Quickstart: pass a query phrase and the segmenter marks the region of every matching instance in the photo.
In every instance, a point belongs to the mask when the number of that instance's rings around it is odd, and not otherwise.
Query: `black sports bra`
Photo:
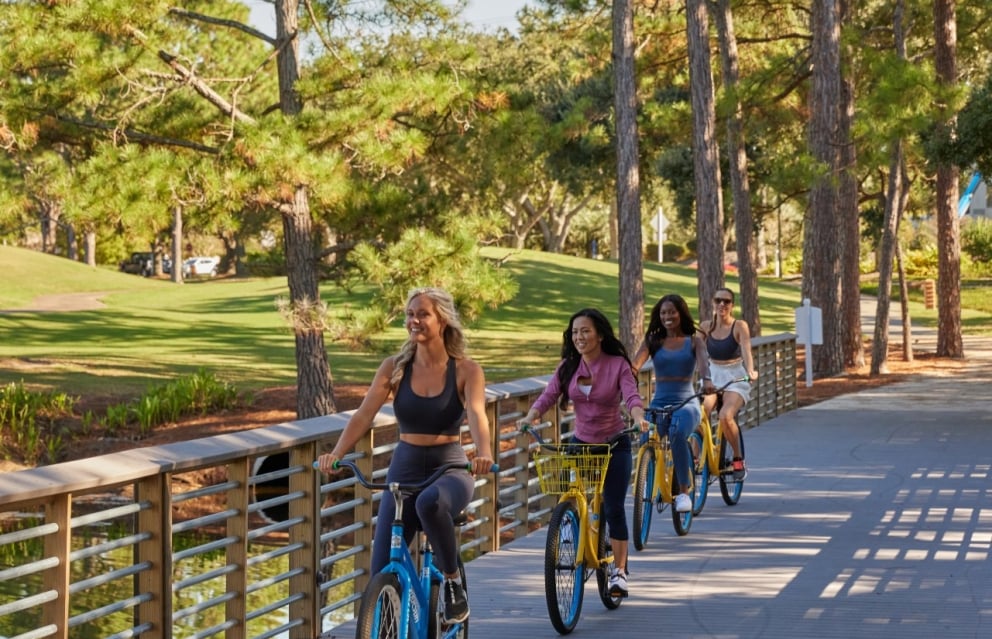
[[[735,320],[727,337],[720,339],[715,339],[709,334],[706,340],[707,351],[710,359],[717,361],[728,361],[741,358],[741,353],[740,344],[735,340],[733,330],[737,320]]]
[[[410,381],[412,362],[407,363],[393,402],[394,413],[400,428],[400,433],[455,436],[459,434],[465,410],[457,389],[456,362],[455,358],[449,358],[444,388],[440,394],[432,397],[425,397],[418,395],[412,390]]]

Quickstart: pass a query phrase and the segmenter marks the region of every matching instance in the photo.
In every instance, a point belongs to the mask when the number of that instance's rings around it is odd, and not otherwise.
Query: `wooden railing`
[[[162,446],[145,448],[0,475],[0,634],[17,639],[224,637],[228,639],[281,637],[311,639],[351,616],[367,579],[376,497],[357,490],[351,476],[320,477],[310,465],[319,454],[333,446],[347,419],[346,413]],[[494,551],[544,524],[554,500],[540,493],[530,459],[531,439],[516,432],[516,422],[545,387],[547,376],[488,386],[488,409],[501,472],[497,476],[478,477],[469,522],[460,532],[464,556]],[[781,335],[753,340],[760,375],[741,423],[750,427],[796,407],[796,355],[794,335]],[[367,472],[384,473],[398,434],[388,405],[367,438],[357,445],[354,456]],[[570,429],[571,415],[554,410],[545,425],[548,438]],[[652,389],[651,370],[645,369],[638,380],[646,398]],[[217,593],[205,600],[203,591]]]

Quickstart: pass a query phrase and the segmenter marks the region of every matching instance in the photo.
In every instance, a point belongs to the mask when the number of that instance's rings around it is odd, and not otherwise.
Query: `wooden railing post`
[[[44,572],[44,588],[59,593],[57,598],[44,604],[42,612],[42,625],[54,625],[56,630],[54,635],[46,635],[58,639],[69,639],[69,630],[67,621],[69,614],[69,602],[70,568],[69,555],[71,551],[71,492],[56,496],[52,501],[45,504],[45,521],[58,525],[57,533],[45,537],[44,553],[46,557],[54,557],[59,560],[57,566]]]
[[[136,612],[136,625],[147,623],[151,625],[151,632],[142,635],[152,639],[168,639],[172,637],[172,611],[173,607],[171,583],[172,579],[172,504],[170,488],[171,474],[164,473],[141,480],[135,484],[135,501],[139,503],[148,501],[149,507],[140,511],[138,517],[138,530],[150,533],[151,538],[136,544],[135,563],[150,562],[151,568],[140,573],[137,578],[137,592],[154,594],[150,601],[138,605]]]
[[[245,639],[247,635],[246,621],[247,615],[246,601],[248,584],[247,568],[248,556],[248,509],[250,501],[249,479],[251,470],[248,458],[244,457],[227,465],[228,480],[236,483],[237,487],[227,491],[227,507],[239,513],[228,518],[226,524],[229,535],[238,538],[238,543],[227,547],[227,563],[235,569],[226,575],[227,591],[239,594],[225,603],[227,618],[238,621],[237,625],[227,630],[224,639]]]

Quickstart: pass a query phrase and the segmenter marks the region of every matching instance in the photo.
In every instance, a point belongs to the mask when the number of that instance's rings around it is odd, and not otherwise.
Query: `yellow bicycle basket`
[[[610,458],[608,446],[601,444],[571,444],[559,451],[537,450],[534,454],[534,461],[542,492],[549,495],[562,494],[569,491],[573,483],[577,489],[587,494],[601,492]]]

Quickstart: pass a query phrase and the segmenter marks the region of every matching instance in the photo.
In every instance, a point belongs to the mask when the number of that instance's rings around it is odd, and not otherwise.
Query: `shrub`
[[[976,262],[983,263],[992,263],[992,221],[980,218],[975,218],[961,228],[962,249]]]
[[[63,434],[65,430],[62,420],[72,416],[77,399],[64,393],[31,391],[21,382],[9,384],[0,389],[0,443],[5,459],[19,459],[25,463],[34,465],[43,461],[54,462],[60,457],[65,445]]]

